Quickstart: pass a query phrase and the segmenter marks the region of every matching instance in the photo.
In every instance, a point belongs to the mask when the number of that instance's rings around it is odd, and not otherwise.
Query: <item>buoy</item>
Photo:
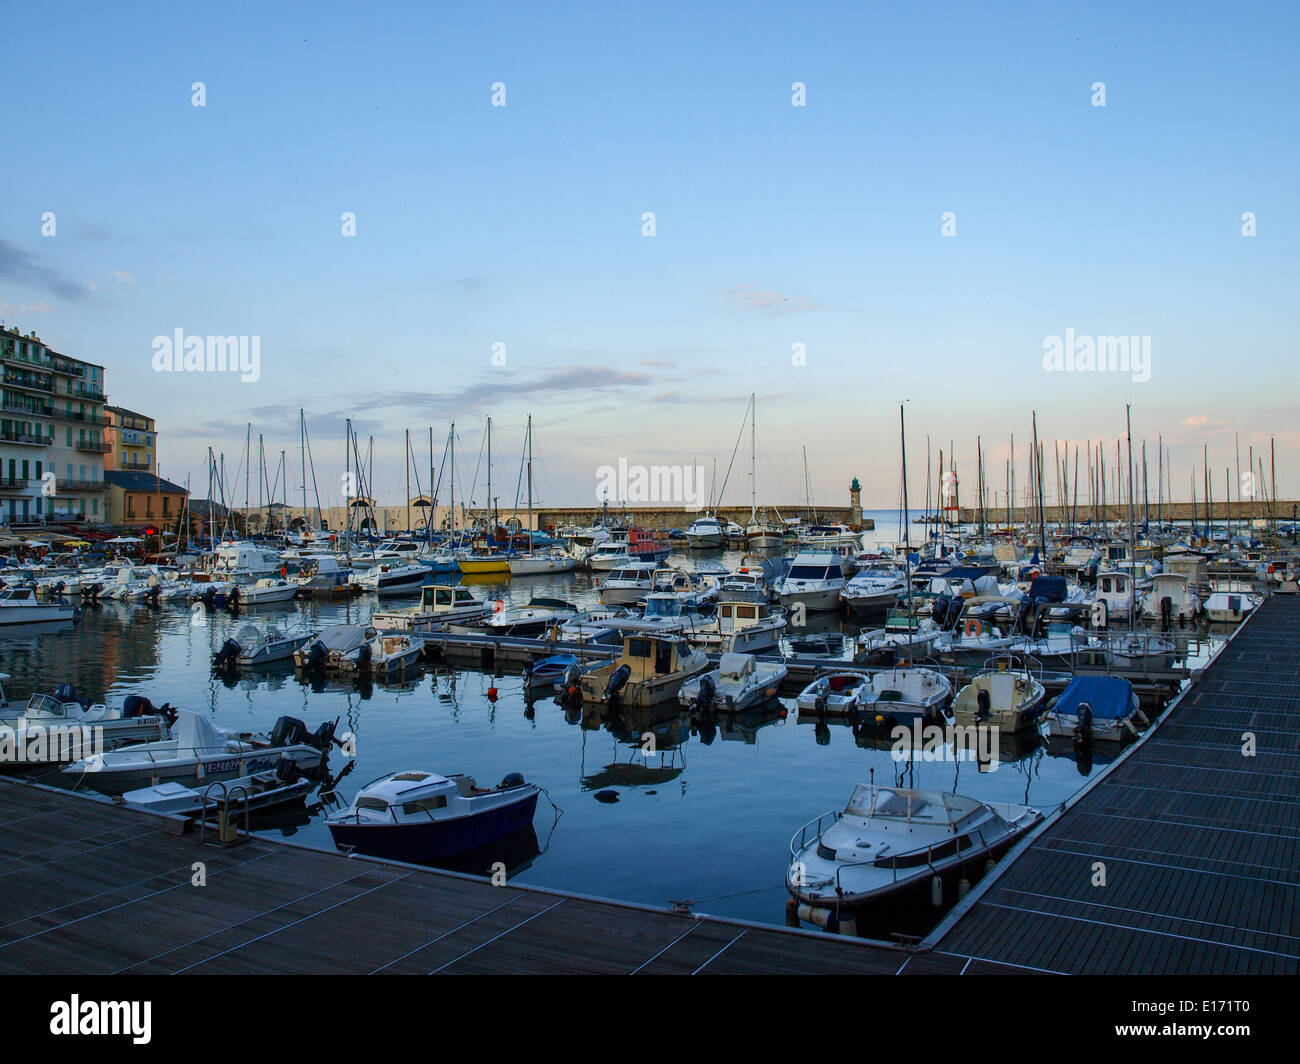
[[[489,701],[495,702],[498,697],[498,689],[494,686],[488,688],[487,695]]]

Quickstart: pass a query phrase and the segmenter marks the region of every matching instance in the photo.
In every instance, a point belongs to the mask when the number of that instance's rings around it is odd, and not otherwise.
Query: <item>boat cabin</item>
[[[436,585],[422,585],[420,609],[426,612],[443,612],[465,608],[483,606],[468,588],[458,586]]]
[[[637,634],[625,636],[622,654],[617,662],[617,666],[628,665],[631,670],[630,682],[644,681],[652,677],[670,675],[687,666],[693,666],[698,655],[683,636],[677,635]]]

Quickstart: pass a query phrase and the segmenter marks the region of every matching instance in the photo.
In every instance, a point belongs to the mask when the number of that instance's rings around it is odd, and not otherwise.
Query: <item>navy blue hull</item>
[[[415,863],[448,858],[491,844],[531,824],[539,795],[535,792],[520,801],[485,812],[450,820],[388,825],[329,824],[336,847],[351,847],[359,854]]]

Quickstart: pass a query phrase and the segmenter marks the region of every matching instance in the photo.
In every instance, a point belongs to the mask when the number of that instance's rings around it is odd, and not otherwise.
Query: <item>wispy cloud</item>
[[[1228,422],[1223,419],[1212,419],[1208,415],[1194,415],[1181,419],[1180,424],[1181,426],[1194,429],[1226,425]]]
[[[789,296],[773,291],[759,288],[753,282],[725,288],[725,294],[731,306],[729,313],[737,314],[749,311],[756,311],[765,315],[784,315],[809,310],[825,309],[822,305],[802,297]]]
[[[89,294],[87,287],[66,277],[58,271],[40,264],[19,246],[9,241],[0,239],[0,280],[46,291],[66,300],[75,302],[87,299]]]

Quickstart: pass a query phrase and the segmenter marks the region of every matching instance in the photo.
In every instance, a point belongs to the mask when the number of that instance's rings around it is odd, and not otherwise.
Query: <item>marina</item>
[[[1300,464],[1294,123],[1300,7],[1272,0],[1166,9],[1150,4],[910,5],[424,5],[392,0],[378,16],[290,0],[257,8],[23,7],[7,12],[6,119],[13,146],[0,217],[0,971],[15,976],[17,1036],[188,1052],[196,995],[166,975],[280,976],[253,1005],[217,987],[226,1042],[299,1051],[309,1026],[353,1056],[427,1036],[434,1013],[403,987],[360,975],[864,975],[871,1048],[915,1055],[945,1005],[890,976],[1074,975],[1065,997],[940,991],[965,1021],[948,1042],[1079,1043],[1248,1040],[1285,1020],[1256,993],[1300,972]],[[442,1027],[459,1038],[496,1039],[503,1005],[547,1045],[569,986],[535,979],[516,995],[480,994]],[[625,1007],[583,1030],[629,1024]],[[807,994],[800,1019],[833,1015]]]

